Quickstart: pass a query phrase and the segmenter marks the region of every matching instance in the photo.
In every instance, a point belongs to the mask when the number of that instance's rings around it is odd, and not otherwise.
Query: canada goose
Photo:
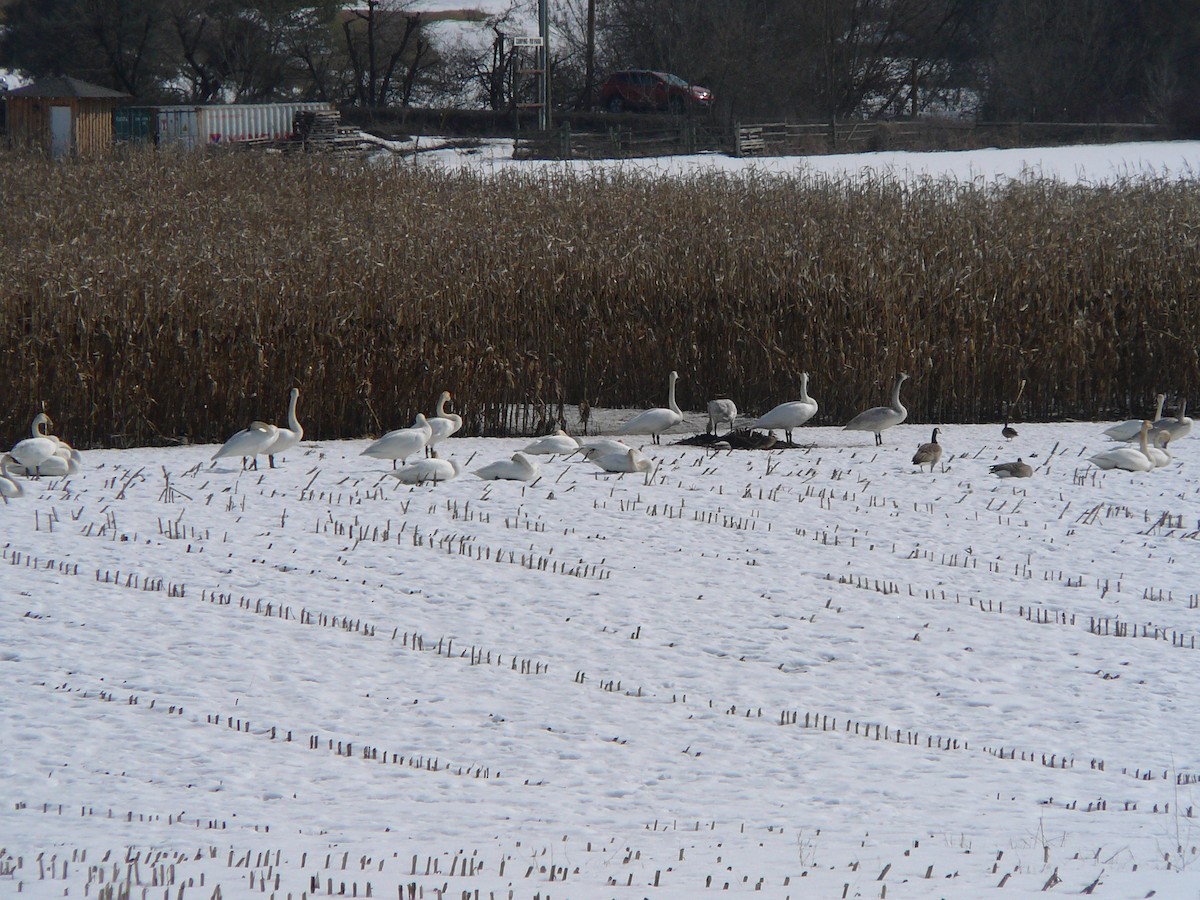
[[[844,429],[874,432],[876,446],[882,446],[882,431],[905,421],[908,412],[900,401],[901,386],[909,376],[901,372],[897,378],[891,395],[891,405],[871,408],[857,415],[846,425]]]
[[[990,472],[1001,478],[1007,478],[1011,477],[1022,478],[1029,478],[1033,473],[1033,468],[1028,464],[1024,463],[1022,458],[1018,458],[1017,462],[1007,462],[994,465],[990,468]]]
[[[931,474],[934,467],[942,455],[942,448],[938,441],[939,429],[934,427],[930,442],[920,445],[913,457],[912,461],[914,465],[921,466],[929,464]]]

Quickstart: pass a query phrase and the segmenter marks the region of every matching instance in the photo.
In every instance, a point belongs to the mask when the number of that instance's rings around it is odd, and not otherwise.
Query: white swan
[[[82,468],[82,456],[78,451],[63,442],[56,450],[54,455],[45,460],[32,470],[26,470],[26,474],[49,477],[58,477],[77,474]]]
[[[871,408],[855,416],[844,428],[848,430],[869,431],[874,432],[876,446],[882,446],[882,431],[904,422],[907,416],[907,411],[900,401],[901,386],[909,376],[901,372],[897,378],[891,395],[891,405]]]
[[[708,433],[716,434],[718,425],[723,422],[728,422],[730,429],[734,429],[738,411],[736,405],[733,400],[726,398],[718,398],[708,402],[707,407],[709,423],[708,428]]]
[[[932,473],[934,467],[942,455],[942,448],[938,441],[939,429],[934,427],[930,442],[920,445],[913,457],[912,462],[919,467],[928,464]]]
[[[1143,423],[1144,419],[1131,419],[1113,425],[1103,431],[1105,435],[1115,440],[1128,442],[1137,440]],[[1152,422],[1152,427],[1163,427],[1158,424],[1161,420],[1166,396],[1163,392],[1156,395],[1157,406],[1154,418]]]
[[[1089,458],[1090,462],[1102,469],[1120,469],[1133,472],[1144,472],[1152,470],[1155,466],[1153,461],[1148,451],[1147,440],[1147,435],[1151,427],[1150,420],[1144,420],[1139,433],[1139,449],[1128,447],[1121,447],[1104,451]]]
[[[493,462],[478,469],[472,473],[477,477],[484,480],[508,480],[531,481],[537,478],[541,470],[541,465],[522,452],[518,451],[512,455],[511,459]]]
[[[435,445],[449,437],[461,429],[463,421],[460,415],[446,412],[445,406],[451,399],[451,393],[443,390],[437,404],[436,415],[427,420],[431,430],[431,435],[426,446],[427,455],[436,456]]]
[[[214,462],[218,459],[228,457],[242,457],[243,469],[247,468],[246,457],[253,459],[249,469],[257,470],[257,455],[265,453],[277,437],[278,428],[274,425],[256,420],[250,426],[232,435],[212,457]]]
[[[1173,458],[1167,446],[1172,439],[1170,432],[1165,430],[1158,430],[1153,433],[1152,442],[1148,442],[1147,453],[1155,467],[1163,467],[1169,465]]]
[[[418,413],[411,427],[394,430],[385,434],[371,444],[359,454],[381,459],[391,459],[395,470],[397,460],[404,464],[409,456],[422,452],[430,437],[432,430],[424,414]]]
[[[297,446],[303,438],[304,431],[296,416],[296,408],[299,392],[298,388],[291,388],[287,415],[288,423],[288,428],[278,427],[276,439],[266,450],[270,467],[274,468],[274,457],[283,453]]]
[[[578,450],[580,446],[579,441],[559,428],[555,433],[538,438],[523,448],[522,452],[531,455],[548,455],[569,454]]]
[[[19,442],[11,449],[10,454],[16,463],[32,474],[42,463],[54,456],[58,448],[58,443],[56,439],[40,432],[39,425],[51,422],[45,414],[39,414],[34,420],[32,431],[32,436]]]
[[[605,471],[613,473],[625,473],[648,472],[653,468],[653,460],[632,447],[626,453],[618,453],[606,452],[590,449],[585,451],[586,458]]]
[[[461,464],[456,460],[449,460],[437,458],[422,458],[395,471],[386,474],[397,478],[401,483],[412,484],[437,483],[451,480],[459,475],[462,470]]]
[[[661,433],[682,422],[682,414],[676,402],[675,386],[678,376],[676,371],[670,371],[668,379],[669,387],[667,408],[651,408],[637,415],[618,429],[619,434],[637,434],[650,433],[654,444],[659,443]]]
[[[594,438],[584,440],[580,442],[580,448],[586,457],[589,451],[594,451],[598,453],[616,453],[623,454],[631,449],[629,445],[619,439],[605,438]]]
[[[1152,424],[1154,430],[1164,430],[1170,433],[1170,441],[1176,441],[1190,433],[1193,423],[1192,418],[1186,416],[1186,400],[1181,402],[1178,414],[1175,418],[1168,417]]]
[[[17,462],[11,454],[4,454],[0,459],[0,496],[7,498],[17,498],[24,495],[24,487],[12,477],[8,470],[9,464]]]
[[[1022,458],[1018,458],[1017,462],[1007,462],[994,465],[990,468],[990,472],[1001,478],[1017,477],[1018,478],[1027,478],[1032,476],[1033,470],[1031,466],[1024,462]]]
[[[792,443],[792,431],[809,421],[818,411],[818,402],[809,396],[807,390],[809,375],[806,371],[800,374],[800,399],[779,404],[754,422],[752,427],[766,430],[770,433],[777,428],[783,430],[788,443]]]

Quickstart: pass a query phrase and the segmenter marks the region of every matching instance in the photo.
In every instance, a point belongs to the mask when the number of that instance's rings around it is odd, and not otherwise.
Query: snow
[[[88,450],[77,476],[23,481],[27,496],[0,503],[0,896],[75,897],[129,889],[131,897],[372,896],[575,898],[708,896],[925,898],[1034,897],[1048,891],[1111,898],[1200,895],[1199,734],[1200,494],[1191,435],[1172,445],[1173,463],[1145,474],[1095,470],[1086,457],[1109,446],[1104,422],[1022,423],[1010,444],[995,425],[908,422],[884,432],[884,446],[821,415],[794,433],[802,449],[714,452],[673,442],[704,429],[706,397],[691,396],[682,370],[679,401],[692,412],[656,446],[631,436],[657,463],[651,474],[609,475],[581,458],[544,457],[537,482],[484,482],[468,474],[438,485],[399,485],[387,463],[359,456],[367,440],[306,440],[272,467],[246,472],[208,446]],[[1179,175],[1198,158],[1194,143],[1110,156],[1076,147],[1070,165],[1043,150],[1042,166],[1093,182],[1130,166]],[[522,449],[527,440],[453,437],[438,449],[470,472]],[[948,167],[936,157],[918,165],[990,178],[1017,164],[978,154]],[[936,423],[945,454],[931,474],[910,463]],[[1036,467],[1032,479],[995,479],[988,467],[1021,457]],[[592,410],[592,424],[609,433],[633,412]]]

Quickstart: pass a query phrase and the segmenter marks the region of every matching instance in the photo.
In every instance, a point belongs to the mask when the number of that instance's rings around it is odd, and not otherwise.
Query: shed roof
[[[43,79],[25,87],[8,92],[7,97],[67,97],[90,98],[124,98],[132,95],[69,77],[52,77]]]

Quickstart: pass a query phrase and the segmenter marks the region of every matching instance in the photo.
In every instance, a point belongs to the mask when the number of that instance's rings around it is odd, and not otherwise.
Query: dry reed
[[[1132,179],[1107,187],[1072,187],[1033,177],[1010,185],[706,175],[672,179],[618,174],[477,175],[391,165],[246,153],[176,154],[138,151],[103,160],[62,164],[11,152],[0,159],[0,308],[9,336],[0,349],[0,434],[11,443],[43,405],[77,446],[218,441],[256,417],[282,421],[289,387],[301,387],[301,418],[311,438],[352,437],[405,425],[448,387],[473,433],[538,430],[551,424],[564,404],[661,405],[669,369],[680,371],[680,405],[697,410],[718,393],[732,396],[746,414],[794,398],[798,373],[808,370],[822,410],[815,424],[841,423],[864,407],[884,402],[895,371],[906,370],[910,422],[998,421],[1022,377],[1030,384],[1014,420],[1141,415],[1158,390],[1185,397],[1199,386],[1200,193],[1195,181]]]

